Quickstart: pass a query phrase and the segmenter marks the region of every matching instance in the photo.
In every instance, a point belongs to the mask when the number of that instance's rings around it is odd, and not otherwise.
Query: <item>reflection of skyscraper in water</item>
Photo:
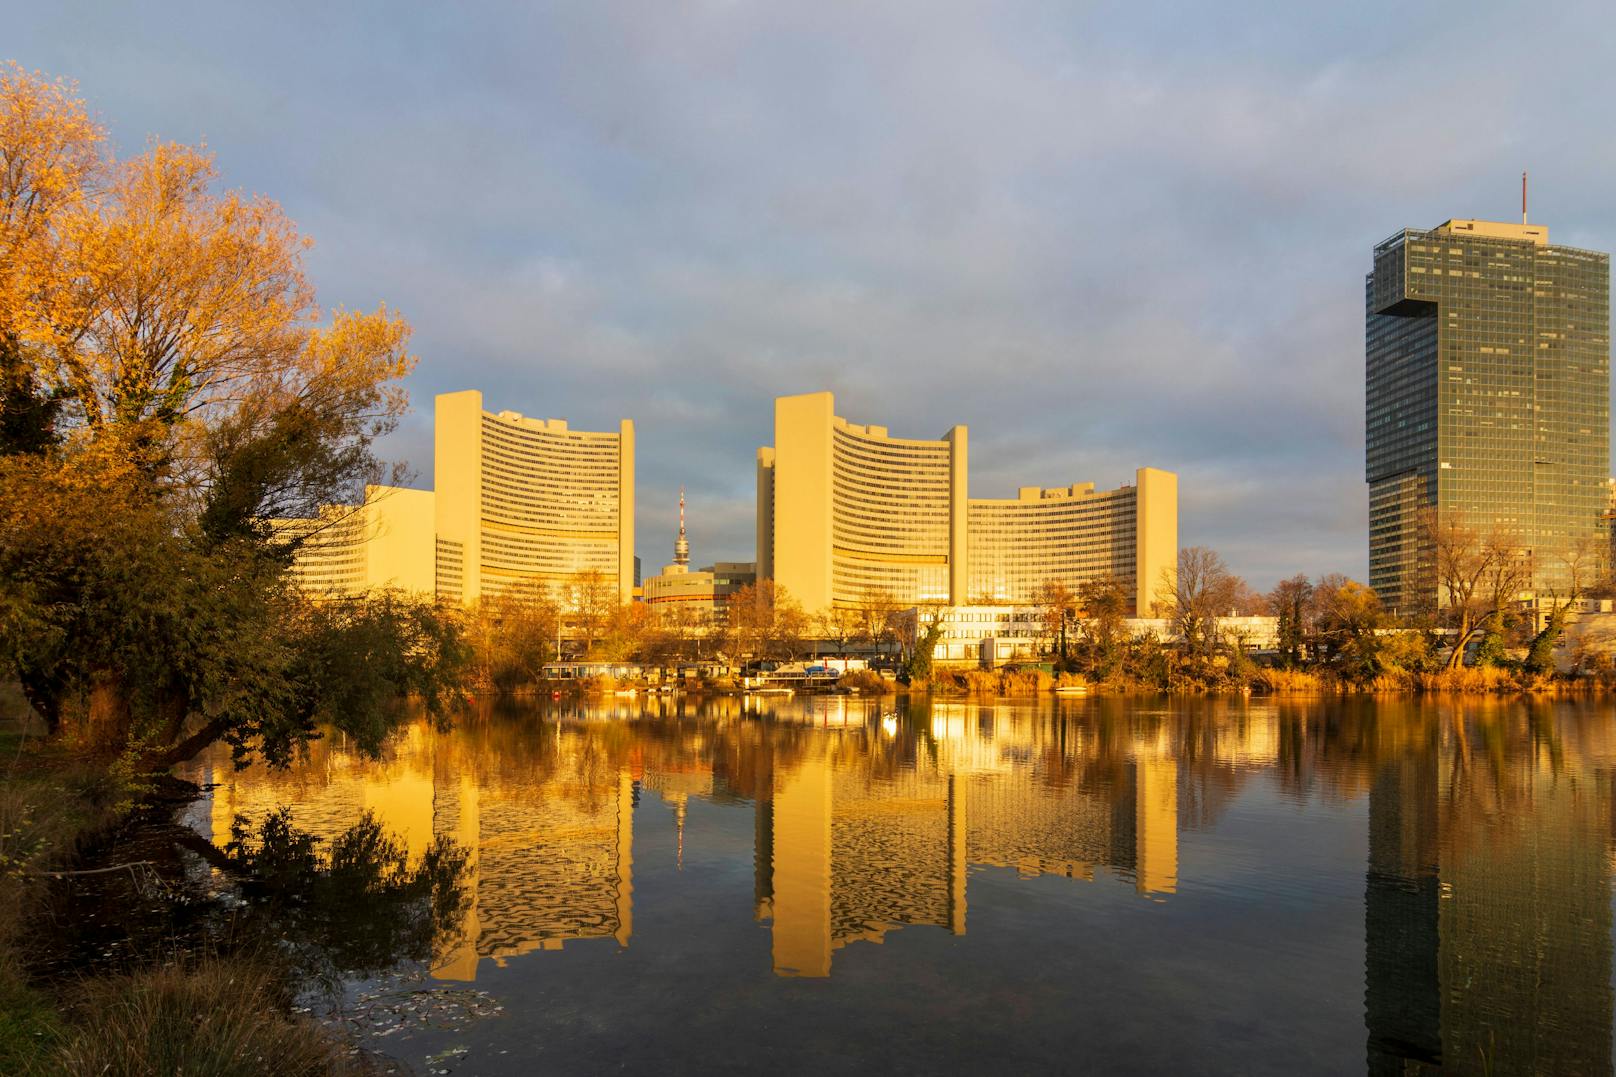
[[[1169,758],[1137,760],[1134,765],[1135,783],[1135,882],[1139,893],[1150,895],[1175,893],[1177,881],[1177,762]]]
[[[1557,773],[1545,761],[1499,779],[1500,790],[1462,769],[1451,777],[1432,742],[1384,763],[1371,791],[1366,919],[1365,1007],[1369,1073],[1409,1073],[1436,1067],[1458,1072],[1611,1073],[1611,881],[1605,856],[1609,835],[1609,791],[1563,764]]]
[[[447,949],[436,956],[432,973],[439,978],[464,981],[474,981],[479,958],[478,946],[481,940],[481,921],[479,905],[480,861],[480,793],[474,775],[468,772],[461,775],[453,796],[453,803],[441,806],[454,818],[453,836],[469,856],[466,880],[466,909],[457,935]]]
[[[796,976],[829,976],[833,951],[855,941],[881,942],[887,932],[901,926],[930,925],[965,934],[969,864],[1014,868],[1025,876],[1049,874],[1092,879],[1096,863],[1132,874],[1137,891],[1147,895],[1173,893],[1177,874],[1177,763],[1151,757],[1119,764],[1117,779],[1089,788],[1047,789],[1023,769],[983,775],[908,768],[877,779],[855,769],[835,769],[823,744],[797,767],[775,770],[771,795],[757,798],[755,884],[758,919],[772,919],[774,971]]]
[[[780,974],[816,977],[829,975],[831,945],[831,870],[832,864],[831,775],[829,763],[820,753],[808,757],[790,776],[779,776],[772,800],[772,870],[770,879],[774,970]]]
[[[974,796],[969,838],[969,857],[972,863],[1014,868],[1026,877],[1045,873],[1092,880],[1097,866],[1132,876],[1137,892],[1149,896],[1174,893],[1177,887],[1178,767],[1172,758],[1143,757],[1102,768],[1085,783],[1054,790],[1040,786],[1028,774],[1010,774],[983,781]]]
[[[232,820],[239,813],[255,823],[280,805],[292,805],[294,825],[326,841],[339,835],[368,810],[387,834],[404,846],[415,864],[438,835],[454,838],[469,853],[467,908],[458,930],[435,957],[435,973],[446,979],[474,979],[481,958],[499,961],[538,949],[554,950],[570,939],[610,938],[626,946],[632,932],[633,813],[639,790],[631,771],[621,768],[602,779],[585,780],[567,742],[552,776],[538,781],[486,782],[453,749],[453,738],[438,738],[417,724],[395,743],[384,761],[367,762],[338,748],[323,748],[315,760],[286,775],[255,768],[243,773],[218,773],[206,829],[221,843],[228,837]]]
[[[373,816],[384,831],[405,846],[410,862],[417,862],[432,843],[434,836],[433,823],[434,777],[423,748],[420,728],[410,729],[409,750],[387,767],[383,775],[371,778],[361,784],[361,805]]]
[[[931,924],[962,934],[965,929],[965,814],[963,781],[910,771],[892,780],[869,782],[854,773],[835,771],[822,745],[788,772],[776,771],[772,795],[758,799],[756,899],[759,918],[772,918],[773,966],[780,975],[818,977],[829,975],[832,951],[857,940],[880,942],[888,930],[906,925]]]
[[[956,773],[948,777],[948,837],[949,887],[948,900],[949,930],[956,935],[964,935],[966,928],[966,888],[968,869],[968,784],[962,776]]]
[[[491,796],[473,782],[461,781],[451,803],[447,781],[440,793],[439,831],[453,834],[475,852],[469,884],[471,902],[464,931],[455,948],[440,957],[434,973],[442,978],[474,980],[478,960],[489,957],[502,965],[506,959],[534,951],[560,949],[566,941],[607,937],[626,947],[632,932],[633,813],[638,789],[627,770],[617,773],[612,795],[604,800],[577,789],[520,790],[520,796]]]
[[[237,815],[255,828],[269,812],[290,804],[295,825],[327,841],[351,827],[368,811],[389,838],[403,845],[411,862],[417,862],[433,841],[434,777],[429,752],[429,741],[421,726],[408,728],[386,760],[363,763],[342,751],[321,755],[322,766],[309,766],[293,773],[273,773],[256,769],[243,776],[229,767],[207,772],[208,784],[218,783],[210,795],[211,837],[220,844],[228,840]]]
[[[1365,1011],[1369,1033],[1368,1054],[1370,1073],[1401,1072],[1407,1062],[1440,1065],[1442,1056],[1440,1029],[1440,983],[1438,967],[1440,887],[1437,877],[1436,754],[1434,748],[1393,759],[1382,766],[1369,795],[1369,857],[1365,901],[1366,956]]]

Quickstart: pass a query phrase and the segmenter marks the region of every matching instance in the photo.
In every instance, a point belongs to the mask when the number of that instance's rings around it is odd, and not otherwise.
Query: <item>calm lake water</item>
[[[217,785],[193,822],[222,843],[233,819],[289,805],[299,826],[332,836],[369,810],[417,855],[439,834],[471,849],[467,905],[414,976],[348,985],[348,1000],[387,998],[398,1020],[377,1025],[372,1045],[425,1073],[1089,1070],[1152,1073],[1612,1072],[1612,871],[1616,815],[1616,709],[1584,704],[1070,700],[914,703],[815,697],[687,703],[654,699],[466,716],[451,733],[413,725],[372,763],[330,738],[290,772],[231,771],[222,752],[187,775]]]

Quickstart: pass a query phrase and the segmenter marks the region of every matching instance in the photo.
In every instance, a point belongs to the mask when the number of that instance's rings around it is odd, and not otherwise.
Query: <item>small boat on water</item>
[[[1089,689],[1087,685],[1067,685],[1054,688],[1057,695],[1078,696],[1088,695]]]

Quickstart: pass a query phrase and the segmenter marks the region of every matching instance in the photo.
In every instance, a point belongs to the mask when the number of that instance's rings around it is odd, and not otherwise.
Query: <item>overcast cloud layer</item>
[[[671,557],[677,486],[688,486],[694,560],[753,558],[753,451],[769,441],[775,394],[832,389],[841,415],[917,438],[969,424],[973,496],[1009,496],[1016,485],[1123,484],[1144,464],[1180,473],[1180,543],[1214,546],[1260,589],[1291,572],[1364,574],[1366,497],[1362,469],[1362,281],[1373,244],[1403,226],[1428,227],[1452,216],[1515,217],[1521,168],[1532,169],[1533,216],[1557,242],[1609,251],[1616,242],[1611,124],[1616,21],[1607,4],[1220,4],[658,3],[454,7],[450,5],[15,5],[0,18],[0,57],[74,79],[125,153],[152,137],[209,143],[229,184],[274,196],[317,242],[309,266],[326,305],[399,307],[416,327],[415,411],[386,448],[431,486],[431,395],[481,387],[487,404],[603,430],[627,415],[639,426],[638,546],[648,575]]]

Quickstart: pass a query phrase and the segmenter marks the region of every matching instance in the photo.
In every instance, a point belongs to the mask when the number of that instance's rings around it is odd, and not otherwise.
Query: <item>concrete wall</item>
[[[629,603],[634,598],[635,578],[635,505],[636,491],[635,468],[635,429],[632,420],[622,419],[619,428],[619,482],[618,499],[619,531],[618,535],[619,555],[618,585],[620,603]]]
[[[435,552],[436,502],[434,492],[386,486],[368,486],[366,490],[366,587],[371,588],[394,588],[422,596],[431,596],[435,591]]]
[[[832,432],[834,419],[832,394],[824,392],[777,398],[775,402],[773,489],[773,547],[770,559],[773,579],[812,613],[829,607],[831,600],[832,572]]]
[[[1142,467],[1136,473],[1137,504],[1136,511],[1136,576],[1135,615],[1142,617],[1152,614],[1157,594],[1165,585],[1170,589],[1176,579],[1176,567],[1178,552],[1178,482],[1176,473]]]
[[[482,393],[472,390],[437,395],[435,402],[434,439],[436,538],[458,544],[462,555],[462,584],[457,593],[445,597],[461,601],[473,601],[481,594],[481,451]]]

